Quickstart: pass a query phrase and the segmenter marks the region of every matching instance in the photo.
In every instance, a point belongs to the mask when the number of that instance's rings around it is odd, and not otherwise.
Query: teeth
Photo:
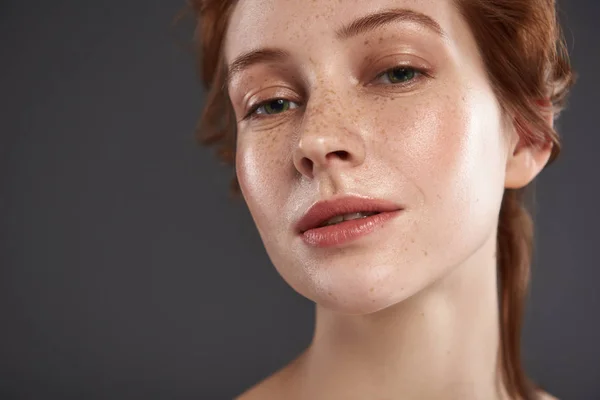
[[[366,217],[366,215],[362,213],[350,213],[352,214],[347,214],[343,216],[343,219],[347,221],[348,220],[352,220]]]
[[[336,216],[328,220],[320,226],[326,226],[333,225],[339,223],[343,221],[347,221],[357,219],[365,218],[372,215],[378,214],[378,212],[359,212],[355,213],[350,213]]]
[[[334,217],[325,222],[325,226],[330,225],[336,224],[343,221],[344,220],[344,216],[343,215],[339,215],[339,216]]]

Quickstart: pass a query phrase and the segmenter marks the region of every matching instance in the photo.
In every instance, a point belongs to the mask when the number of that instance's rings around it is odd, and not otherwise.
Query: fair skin
[[[268,48],[287,52],[236,69],[227,86],[236,115],[238,132],[236,170],[242,192],[269,256],[280,275],[298,292],[316,303],[316,325],[312,345],[290,364],[238,398],[245,400],[274,398],[319,400],[400,399],[507,399],[498,370],[499,325],[495,253],[498,218],[504,188],[520,188],[532,181],[549,160],[551,146],[533,147],[522,145],[511,117],[504,116],[488,81],[473,35],[450,0],[316,0],[309,2],[285,0],[241,0],[235,8],[223,47],[227,64],[253,50]],[[306,245],[292,227],[315,201],[349,195],[386,199],[402,205],[405,211],[377,231],[343,246],[322,249]],[[339,28],[367,15],[393,9],[413,10],[374,29],[340,35]],[[270,100],[267,107],[256,109],[255,118],[244,118],[256,104]]]

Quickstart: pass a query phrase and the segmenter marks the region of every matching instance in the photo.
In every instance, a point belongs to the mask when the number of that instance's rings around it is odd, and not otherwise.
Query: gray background
[[[54,1],[0,1],[0,399],[229,399],[290,360],[309,343],[313,325],[313,305],[289,288],[270,264],[243,201],[231,200],[227,192],[231,170],[219,164],[211,151],[196,146],[192,133],[204,96],[194,71],[193,56],[176,43],[191,36],[191,28],[170,29],[171,20],[184,0]],[[600,399],[600,315],[598,244],[600,240],[598,130],[600,79],[600,1],[571,0],[562,2],[562,15],[579,80],[559,125],[565,144],[561,159],[542,174],[538,184],[538,246],[524,336],[526,366],[535,380],[563,399]]]

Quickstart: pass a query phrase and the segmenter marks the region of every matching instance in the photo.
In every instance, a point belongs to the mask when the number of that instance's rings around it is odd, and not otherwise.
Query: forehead
[[[456,40],[461,34],[461,23],[453,0],[299,0],[239,0],[232,15],[225,41],[225,59],[229,60],[242,53],[259,48],[268,47],[278,47],[283,48],[313,46],[317,43],[325,45],[335,40],[335,33],[338,28],[366,15],[392,9],[408,9],[429,16],[439,24],[450,39]]]

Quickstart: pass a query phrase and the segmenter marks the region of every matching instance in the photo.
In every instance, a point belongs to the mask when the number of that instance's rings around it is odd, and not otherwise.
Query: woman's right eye
[[[291,109],[295,109],[299,105],[287,99],[277,98],[275,99],[270,99],[259,103],[253,106],[251,110],[247,114],[243,119],[259,118],[264,118],[259,115],[273,115],[282,113]]]

